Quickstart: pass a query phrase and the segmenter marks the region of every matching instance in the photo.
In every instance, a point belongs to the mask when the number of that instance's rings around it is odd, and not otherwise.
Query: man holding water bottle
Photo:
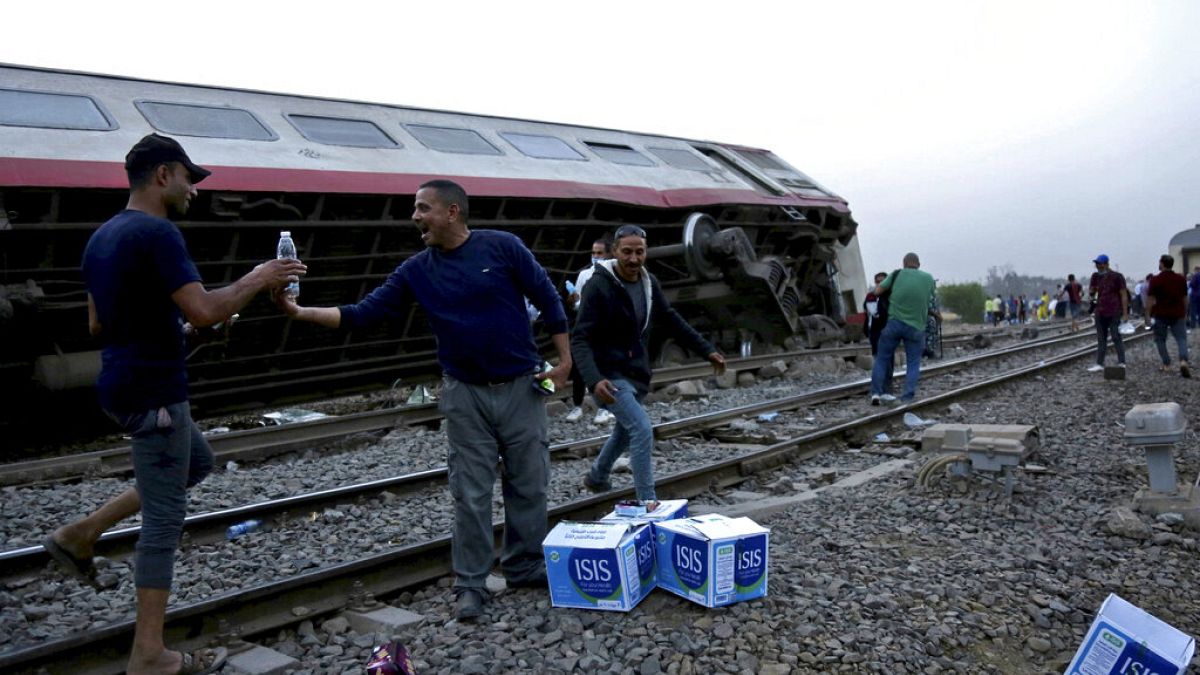
[[[463,188],[450,180],[432,180],[421,185],[415,197],[413,219],[427,248],[403,262],[384,283],[356,304],[322,308],[302,307],[281,293],[276,300],[290,317],[332,328],[357,329],[406,314],[414,301],[424,308],[436,338],[438,359],[445,375],[439,406],[444,416],[448,442],[449,485],[456,504],[451,559],[456,576],[456,617],[471,621],[480,615],[489,596],[484,584],[493,562],[492,497],[499,455],[505,507],[505,530],[500,565],[510,587],[546,587],[546,578],[541,546],[547,527],[546,493],[549,479],[547,420],[543,396],[554,391],[542,383],[564,386],[572,365],[564,307],[549,277],[520,239],[507,232],[468,229],[468,196]],[[538,309],[559,355],[559,365],[545,369],[535,344],[525,304],[526,297]]]
[[[213,467],[213,453],[189,414],[184,323],[203,328],[226,321],[262,290],[279,288],[298,279],[306,268],[296,260],[271,260],[259,265],[240,279],[216,291],[206,291],[179,229],[167,217],[184,215],[197,193],[196,185],[211,172],[192,163],[177,140],[152,133],[138,141],[124,161],[131,192],[126,208],[99,228],[89,239],[81,265],[87,290],[89,333],[103,344],[102,365],[97,387],[102,408],[130,434],[136,489],[131,488],[79,521],[60,527],[42,541],[47,553],[75,577],[99,590],[92,550],[101,533],[141,510],[143,523],[136,548],[134,575],[137,592],[137,620],[127,673],[210,672],[224,662],[224,650],[203,649],[188,654],[165,649],[163,623],[173,578],[174,559],[186,513],[186,490],[202,481]]]

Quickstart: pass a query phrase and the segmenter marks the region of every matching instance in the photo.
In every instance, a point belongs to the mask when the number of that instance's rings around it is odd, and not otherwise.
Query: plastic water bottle
[[[279,241],[277,245],[277,259],[298,259],[296,248],[289,231],[281,231]],[[288,284],[284,292],[294,299],[299,297],[299,282],[295,281]]]
[[[262,524],[262,520],[252,519],[231,526],[227,529],[226,536],[229,541],[246,534],[254,532],[261,528]]]

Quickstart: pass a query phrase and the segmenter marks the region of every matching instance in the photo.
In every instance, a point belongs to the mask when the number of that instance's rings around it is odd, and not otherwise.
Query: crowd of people
[[[1109,255],[1101,254],[1094,259],[1095,270],[1089,281],[1085,307],[1083,287],[1071,273],[1065,283],[1058,286],[1052,296],[1045,290],[1037,299],[1027,300],[1025,295],[1010,295],[1007,301],[1000,294],[985,300],[985,322],[993,325],[1026,323],[1026,310],[1039,321],[1070,317],[1072,331],[1077,330],[1080,318],[1088,313],[1094,318],[1097,335],[1096,361],[1088,370],[1097,373],[1104,369],[1110,340],[1117,357],[1116,367],[1125,367],[1126,362],[1122,335],[1134,332],[1130,317],[1141,318],[1147,328],[1153,330],[1163,372],[1174,372],[1166,344],[1168,333],[1176,341],[1179,373],[1183,378],[1191,378],[1187,340],[1187,330],[1200,325],[1200,265],[1186,276],[1174,271],[1175,259],[1166,253],[1158,259],[1158,272],[1137,280],[1131,292],[1126,276],[1111,269]]]

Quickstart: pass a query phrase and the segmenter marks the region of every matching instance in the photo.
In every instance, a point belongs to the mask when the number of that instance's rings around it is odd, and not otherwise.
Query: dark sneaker
[[[517,588],[548,589],[548,582],[546,574],[544,572],[528,578],[517,580],[506,580],[506,587],[512,589]]]
[[[1180,373],[1183,378],[1190,378],[1191,376],[1190,365],[1186,362],[1180,362]]]
[[[484,597],[481,592],[475,589],[466,588],[459,591],[457,597],[455,608],[455,617],[460,621],[470,621],[480,616],[483,612]]]
[[[611,481],[594,481],[591,477],[590,473],[584,475],[583,482],[584,486],[593,492],[606,492],[612,490]]]

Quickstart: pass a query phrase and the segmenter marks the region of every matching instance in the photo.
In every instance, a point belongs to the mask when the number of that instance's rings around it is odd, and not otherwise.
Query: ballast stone
[[[388,606],[366,612],[347,611],[342,615],[348,624],[357,634],[369,634],[374,632],[397,633],[403,628],[420,624],[426,620],[424,616],[404,609]]]
[[[282,675],[300,666],[300,661],[274,650],[256,644],[249,650],[231,655],[227,661],[227,671],[243,675]]]

